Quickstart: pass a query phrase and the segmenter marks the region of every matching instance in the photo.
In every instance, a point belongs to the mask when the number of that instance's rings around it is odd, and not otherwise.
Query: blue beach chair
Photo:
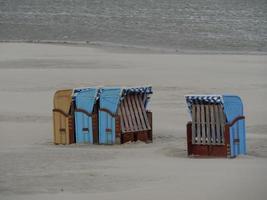
[[[75,113],[75,121],[76,139],[76,143],[98,143],[98,119],[97,114],[98,116],[97,108],[96,104],[98,96],[98,89],[96,88],[85,88],[81,89],[75,89],[74,91]]]
[[[118,144],[127,142],[140,140],[146,142],[152,141],[152,113],[146,109],[149,100],[152,93],[152,87],[137,87],[135,88],[101,88],[100,94],[99,105],[99,144]]]

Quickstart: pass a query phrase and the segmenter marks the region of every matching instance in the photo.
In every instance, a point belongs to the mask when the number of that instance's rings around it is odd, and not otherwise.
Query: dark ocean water
[[[0,0],[0,40],[31,40],[82,41],[97,42],[105,44],[119,44],[127,46],[141,46],[145,47],[184,50],[229,51],[233,51],[242,52],[246,51],[267,52],[267,0]]]

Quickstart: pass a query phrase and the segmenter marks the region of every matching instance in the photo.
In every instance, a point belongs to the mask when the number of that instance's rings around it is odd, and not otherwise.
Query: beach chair
[[[186,101],[192,120],[187,125],[187,139],[188,155],[197,156],[233,157],[235,157],[240,154],[246,154],[245,124],[245,118],[243,115],[243,105],[240,97],[231,95],[186,95]]]
[[[97,105],[98,89],[96,88],[84,88],[80,89],[75,89],[74,91],[75,113],[75,127],[76,143],[91,143],[98,144],[98,109]]]
[[[54,132],[54,143],[57,144],[70,144],[75,142],[74,133],[74,125],[73,114],[72,93],[72,89],[68,89],[66,90],[60,90],[55,93],[54,98],[53,118]]]
[[[127,142],[140,140],[146,142],[152,142],[152,113],[146,109],[149,100],[152,93],[152,87],[140,87],[138,88],[101,88],[100,96],[99,109],[99,144],[121,144]]]

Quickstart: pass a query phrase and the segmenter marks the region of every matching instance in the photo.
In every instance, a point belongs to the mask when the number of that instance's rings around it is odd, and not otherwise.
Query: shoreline
[[[249,55],[266,56],[267,52],[257,51],[245,51],[211,50],[207,50],[177,49],[171,49],[154,47],[144,46],[131,45],[127,45],[116,43],[96,41],[78,41],[58,40],[0,40],[0,44],[10,43],[35,44],[45,44],[52,45],[82,47],[87,47],[95,49],[100,49],[108,52],[121,53],[128,53],[137,54],[141,53],[152,54],[157,54],[178,55]]]

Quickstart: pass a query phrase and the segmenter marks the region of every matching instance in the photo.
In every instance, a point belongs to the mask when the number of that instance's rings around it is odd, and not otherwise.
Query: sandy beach
[[[140,199],[194,199],[203,200],[212,199],[221,200],[225,199],[262,200],[267,199],[267,108],[265,104],[267,97],[267,55],[179,54],[164,54],[156,52],[107,48],[94,48],[86,46],[13,43],[0,43],[0,172],[0,200],[27,199],[114,199],[118,200],[123,199],[133,200]],[[135,143],[111,146],[97,145],[53,145],[52,140],[52,102],[54,93],[57,89],[90,86],[139,86],[152,84],[154,92],[149,108],[153,111],[154,139],[153,144]],[[184,94],[211,94],[237,94],[243,99],[246,119],[248,155],[232,159],[195,159],[187,157],[186,146],[186,123],[190,120],[185,103]]]

